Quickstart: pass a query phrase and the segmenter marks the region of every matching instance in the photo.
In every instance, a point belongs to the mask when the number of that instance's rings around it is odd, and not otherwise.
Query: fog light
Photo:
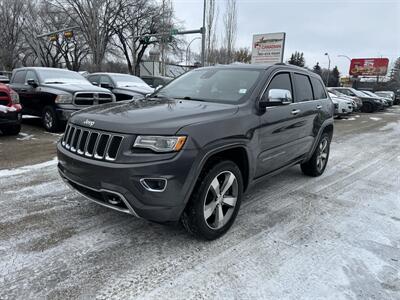
[[[167,186],[167,179],[161,178],[143,178],[139,180],[141,181],[140,182],[145,189],[151,192],[164,192]]]

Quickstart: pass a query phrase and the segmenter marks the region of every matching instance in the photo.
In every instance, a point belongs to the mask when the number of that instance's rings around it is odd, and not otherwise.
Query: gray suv
[[[302,68],[281,64],[263,66],[253,65],[237,65],[200,68],[187,73],[145,99],[103,105],[86,109],[72,115],[63,137],[58,144],[59,171],[62,178],[74,189],[87,198],[104,206],[152,221],[164,223],[180,221],[189,232],[204,239],[215,239],[224,234],[232,225],[238,213],[244,193],[255,183],[299,163],[304,174],[317,177],[323,173],[327,165],[333,130],[333,117],[334,107],[319,76]]]

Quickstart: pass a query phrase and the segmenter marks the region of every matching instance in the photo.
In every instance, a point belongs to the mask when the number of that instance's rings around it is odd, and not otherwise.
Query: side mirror
[[[34,79],[28,79],[27,82],[27,84],[35,88],[39,86],[38,82]]]
[[[92,82],[91,81],[92,85],[97,86],[99,86],[99,83],[97,82]]]
[[[288,105],[292,103],[292,96],[290,91],[289,90],[279,89],[272,89],[268,91],[268,95],[264,95],[260,101],[259,103],[260,107],[260,108],[265,109],[266,107],[273,106]]]

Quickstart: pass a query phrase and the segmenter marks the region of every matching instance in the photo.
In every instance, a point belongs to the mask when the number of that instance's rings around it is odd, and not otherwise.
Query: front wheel
[[[183,225],[188,232],[198,237],[208,240],[213,240],[220,237],[227,232],[232,225],[238,213],[240,206],[243,193],[243,181],[241,172],[237,165],[231,161],[223,161],[202,172],[191,198],[182,216],[181,220]]]
[[[60,126],[60,122],[57,117],[56,111],[55,111],[54,107],[50,106],[47,106],[43,109],[42,118],[43,125],[47,131],[52,132],[56,132],[59,130]]]
[[[368,113],[372,113],[374,110],[374,108],[372,104],[367,102],[365,103],[364,103],[361,109],[362,109],[362,112]]]
[[[329,158],[330,148],[330,137],[327,133],[323,133],[321,137],[315,150],[310,160],[302,164],[301,165],[301,169],[304,174],[310,176],[316,177],[322,175],[326,167]]]

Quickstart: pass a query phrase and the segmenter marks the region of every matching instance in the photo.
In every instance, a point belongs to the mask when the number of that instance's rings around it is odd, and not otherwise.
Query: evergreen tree
[[[305,62],[304,55],[302,52],[295,51],[295,53],[291,55],[291,57],[288,62],[290,64],[298,66],[303,67],[305,66]]]
[[[322,74],[322,70],[320,66],[319,67],[319,62],[317,62],[315,66],[313,68],[313,72],[321,76]]]
[[[329,85],[331,87],[338,87],[340,84],[340,73],[336,65],[331,72],[330,74]]]

